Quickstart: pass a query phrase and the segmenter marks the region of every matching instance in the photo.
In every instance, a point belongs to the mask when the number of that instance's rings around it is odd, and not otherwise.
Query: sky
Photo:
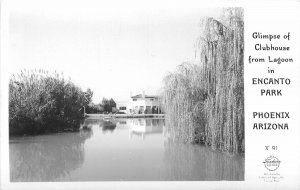
[[[91,88],[94,93],[93,102],[98,104],[103,97],[112,98],[116,101],[127,101],[130,97],[130,91],[133,95],[145,92],[146,94],[155,95],[159,93],[162,86],[163,77],[177,68],[182,62],[192,60],[194,56],[194,45],[199,34],[199,22],[202,16],[213,16],[218,13],[212,9],[197,7],[181,6],[173,6],[165,0],[165,4],[154,1],[123,1],[119,0],[105,1],[88,0],[84,1],[75,0],[71,1],[61,0],[10,0],[9,36],[10,40],[10,56],[9,73],[16,73],[23,69],[45,69],[51,72],[56,71],[69,78],[83,89]]]

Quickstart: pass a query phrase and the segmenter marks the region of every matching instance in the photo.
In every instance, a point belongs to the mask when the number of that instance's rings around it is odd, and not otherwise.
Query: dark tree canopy
[[[108,113],[112,112],[112,108],[115,107],[116,107],[116,105],[115,101],[111,98],[112,99],[103,98],[102,101],[102,105],[104,112],[110,112]]]

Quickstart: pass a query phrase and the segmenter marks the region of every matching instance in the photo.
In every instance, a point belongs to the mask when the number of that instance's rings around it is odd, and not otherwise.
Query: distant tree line
[[[107,98],[103,98],[101,103],[96,104],[92,103],[89,104],[86,109],[86,113],[92,113],[90,114],[101,113],[111,113],[115,112],[114,108],[116,107],[116,103],[115,102],[112,98],[108,99]]]

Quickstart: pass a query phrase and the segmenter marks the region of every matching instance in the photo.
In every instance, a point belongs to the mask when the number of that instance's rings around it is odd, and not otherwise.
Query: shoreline
[[[102,118],[106,117],[119,118],[164,118],[164,114],[109,114],[111,115],[107,114],[86,114],[86,118]]]

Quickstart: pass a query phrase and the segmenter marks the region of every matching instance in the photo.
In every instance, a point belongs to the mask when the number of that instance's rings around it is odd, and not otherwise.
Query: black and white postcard
[[[1,172],[0,189],[11,189],[172,189],[300,189],[300,21],[300,2],[295,0],[285,1],[190,1],[86,0],[3,0],[1,4],[1,119]]]

